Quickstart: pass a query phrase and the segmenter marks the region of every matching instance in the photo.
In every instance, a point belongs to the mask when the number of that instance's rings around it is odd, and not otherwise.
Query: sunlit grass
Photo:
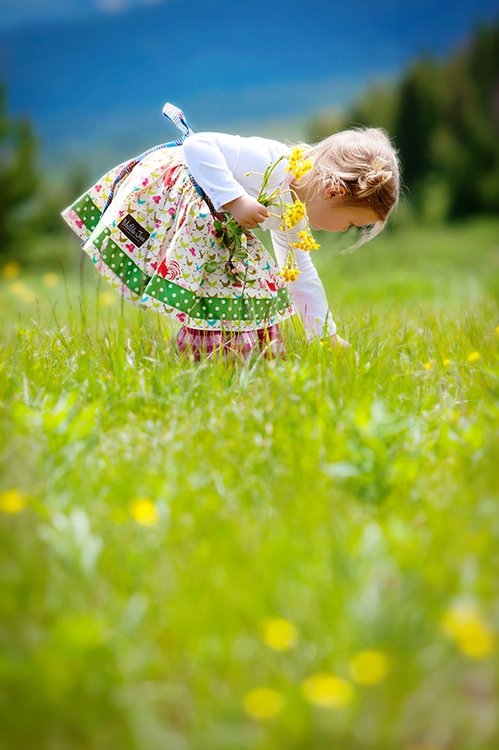
[[[0,416],[2,427],[0,654],[2,740],[8,748],[132,748],[152,750],[279,750],[286,748],[493,750],[499,745],[497,660],[499,543],[497,471],[497,221],[393,232],[352,254],[338,256],[334,240],[314,256],[331,299],[340,334],[353,342],[360,359],[304,341],[302,329],[287,322],[288,358],[193,362],[172,347],[173,326],[165,319],[122,302],[86,264],[82,276],[55,268],[41,272],[13,267],[1,276]]]

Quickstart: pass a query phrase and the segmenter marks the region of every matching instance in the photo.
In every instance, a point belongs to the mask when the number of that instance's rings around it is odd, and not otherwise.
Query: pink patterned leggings
[[[176,337],[176,342],[180,351],[192,352],[196,360],[200,360],[204,356],[222,351],[224,356],[229,353],[239,354],[244,361],[257,349],[263,352],[263,356],[268,359],[279,357],[285,357],[286,352],[283,336],[278,324],[274,324],[265,328],[241,332],[233,331],[207,330],[199,330],[183,325]]]

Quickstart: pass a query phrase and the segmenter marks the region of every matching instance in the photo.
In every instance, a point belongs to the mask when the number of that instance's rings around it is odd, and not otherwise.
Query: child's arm
[[[244,137],[222,133],[210,132],[198,132],[189,136],[183,143],[183,150],[187,166],[194,178],[210,198],[216,210],[223,209],[229,211],[240,225],[246,228],[253,228],[270,216],[267,208],[258,202],[255,196],[258,194],[265,168],[286,147],[273,140],[256,137]]]
[[[226,157],[219,147],[217,141],[216,134],[200,132],[190,135],[183,143],[183,150],[187,165],[196,181],[200,184],[214,204],[216,210],[220,210],[223,205],[246,194],[245,190],[242,186],[234,177],[229,167],[227,158],[231,161],[236,161],[238,157],[238,151],[236,143]]]
[[[298,267],[301,272],[296,281],[290,282],[289,286],[296,309],[302,319],[309,339],[315,336],[324,337],[324,336],[335,337],[331,342],[336,343],[336,325],[329,307],[324,288],[316,269],[308,252],[301,250],[295,250]],[[278,265],[281,269],[284,265],[287,252],[289,239],[284,231],[271,231],[271,237]],[[301,225],[294,229],[300,229]]]

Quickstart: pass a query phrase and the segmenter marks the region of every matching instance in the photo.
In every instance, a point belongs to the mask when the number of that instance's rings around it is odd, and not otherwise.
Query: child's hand
[[[335,334],[330,337],[332,345],[337,345],[341,346],[345,348],[350,348],[351,346],[349,342]]]
[[[347,349],[351,349],[350,343],[336,334],[330,336],[331,344],[335,347],[341,347]],[[358,352],[353,350],[354,352],[355,361],[358,365],[359,360],[359,356]]]
[[[238,223],[245,228],[253,228],[263,221],[269,216],[269,212],[265,206],[249,195],[245,195],[238,198],[223,205],[222,208],[229,211]]]

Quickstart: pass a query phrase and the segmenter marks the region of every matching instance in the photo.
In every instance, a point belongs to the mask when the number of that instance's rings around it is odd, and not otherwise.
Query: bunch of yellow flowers
[[[281,230],[294,227],[297,224],[306,216],[306,208],[304,203],[299,200],[295,202],[289,203],[283,203],[284,209],[282,217],[283,221],[280,227]]]
[[[292,246],[305,251],[310,251],[310,250],[319,248],[320,244],[315,241],[313,236],[309,230],[305,230],[303,231],[298,231],[297,234],[301,239],[297,242],[292,244]]]
[[[292,172],[296,179],[300,179],[313,165],[311,159],[303,159],[304,151],[303,147],[295,146],[292,149],[287,161],[286,170]]]
[[[299,277],[297,276],[302,272],[296,267],[291,266],[287,264],[280,270],[279,275],[286,281],[294,281]]]

